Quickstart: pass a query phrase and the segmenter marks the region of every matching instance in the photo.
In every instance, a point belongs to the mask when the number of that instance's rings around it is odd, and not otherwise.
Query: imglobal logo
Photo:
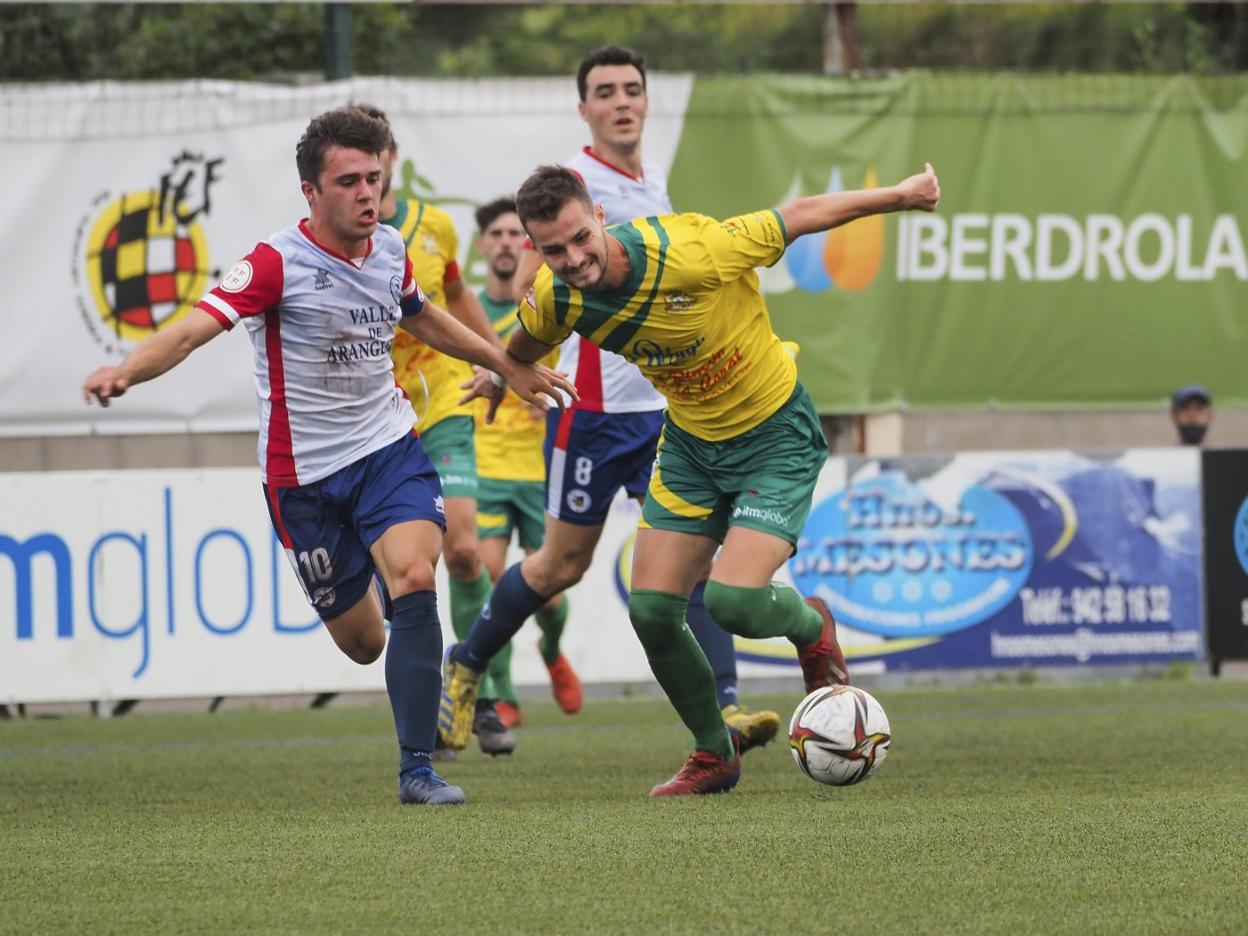
[[[319,628],[320,622],[302,604],[294,610],[281,594],[294,581],[276,538],[266,529],[262,537],[223,524],[202,506],[213,502],[206,496],[198,505],[182,500],[184,517],[176,509],[172,486],[165,486],[159,493],[162,510],[153,516],[157,491],[133,502],[131,528],[94,530],[83,538],[66,529],[16,535],[0,525],[0,652],[15,652],[22,643],[55,640],[72,641],[88,620],[94,632],[108,640],[128,643],[133,649],[135,664],[129,678],[137,680],[150,670],[159,637],[169,642],[184,632],[200,629],[212,638],[230,638],[250,627],[278,634],[302,634]],[[268,551],[268,576],[262,576],[263,554]],[[262,585],[268,585],[268,603],[263,602]],[[290,615],[303,616],[303,621],[288,621]]]
[[[1219,214],[1211,224],[1196,222],[1190,214],[1170,218],[1151,212],[1126,220],[1110,214],[1091,214],[1081,218],[1063,214],[1042,214],[1032,217],[1020,214],[961,213],[952,215],[902,215],[899,220],[896,278],[900,281],[1060,281],[1073,279],[1152,282],[1168,278],[1180,281],[1210,281],[1223,274],[1248,281],[1248,257],[1235,215]]]

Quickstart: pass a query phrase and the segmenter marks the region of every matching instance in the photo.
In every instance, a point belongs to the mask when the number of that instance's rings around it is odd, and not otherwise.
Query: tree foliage
[[[357,74],[430,75],[568,74],[586,51],[607,42],[643,49],[654,68],[704,73],[758,71],[819,71],[823,59],[824,9],[820,5],[448,6],[413,4],[352,5],[352,46]],[[1047,4],[994,6],[934,3],[859,6],[861,64],[866,71],[921,68],[1123,71],[1218,73],[1248,68],[1248,4]],[[250,79],[319,75],[325,67],[326,15],[322,4],[0,4],[0,80],[73,81],[104,79],[213,78]]]

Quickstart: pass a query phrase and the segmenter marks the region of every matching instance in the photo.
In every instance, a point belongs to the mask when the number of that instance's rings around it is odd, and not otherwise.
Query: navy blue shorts
[[[611,504],[621,487],[631,496],[641,498],[646,493],[663,424],[663,412],[607,413],[572,410],[552,410],[549,414],[544,448],[547,470],[547,512],[553,518],[577,525],[596,526],[604,523]]]
[[[273,526],[309,600],[323,621],[339,616],[363,598],[372,584],[374,565],[369,549],[386,530],[402,521],[429,520],[446,529],[439,477],[414,434],[410,434],[318,481],[296,487],[263,486]]]

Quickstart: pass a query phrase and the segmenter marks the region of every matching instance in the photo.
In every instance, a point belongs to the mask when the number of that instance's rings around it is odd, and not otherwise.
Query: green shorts
[[[737,437],[717,442],[704,441],[677,427],[667,414],[642,515],[642,525],[663,530],[702,535],[722,543],[730,526],[741,526],[773,535],[796,545],[811,506],[813,492],[828,455],[827,444],[811,399],[800,382],[787,402],[761,424]]]
[[[506,481],[489,478],[480,478],[477,499],[477,521],[479,538],[500,537],[510,540],[513,530],[518,532],[519,545],[524,549],[539,549],[544,540],[546,493],[544,481]]]
[[[476,498],[478,494],[478,483],[474,439],[474,422],[472,417],[455,415],[444,418],[426,430],[420,431],[419,436],[422,447],[432,462],[440,478],[444,497],[459,497]]]

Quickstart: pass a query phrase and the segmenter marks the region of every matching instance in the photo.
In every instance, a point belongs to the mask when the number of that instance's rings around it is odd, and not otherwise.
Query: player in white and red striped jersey
[[[561,413],[549,415],[545,447],[547,458],[547,530],[544,544],[524,568],[535,570],[534,588],[549,596],[578,582],[588,568],[612,502],[622,487],[630,498],[645,499],[667,402],[635,365],[573,333],[561,346],[557,369],[573,377],[580,398]],[[643,57],[630,50],[610,46],[587,55],[578,68],[579,113],[590,129],[592,142],[564,165],[580,176],[595,204],[602,206],[607,224],[622,224],[637,218],[672,213],[665,172],[656,162],[642,158],[641,141],[648,104]],[[704,605],[705,575],[690,596],[687,620],[715,675],[719,701],[728,724],[742,735],[747,748],[767,744],[779,730],[779,715],[770,711],[755,712],[739,705],[734,638],[711,618]],[[525,250],[515,281],[517,302],[523,299],[543,261],[534,250]]]
[[[435,348],[493,371],[536,406],[574,387],[548,369],[521,364],[426,300],[415,280],[402,237],[378,224],[382,153],[390,144],[387,126],[352,107],[321,114],[310,123],[295,153],[310,217],[257,245],[184,317],[139,345],[117,366],[101,367],[84,380],[84,398],[106,405],[136,383],[151,380],[180,363],[194,349],[243,321],[252,340],[261,420],[259,456],[271,521],[308,597],[340,649],[359,664],[373,663],[387,644],[382,606],[372,583],[378,574],[393,602],[385,675],[400,746],[399,801],[437,805],[464,802],[462,789],[447,784],[431,767],[440,684],[441,633],[434,590],[434,570],[445,528],[439,479],[413,431],[415,413],[394,380],[389,347],[400,326]]]

